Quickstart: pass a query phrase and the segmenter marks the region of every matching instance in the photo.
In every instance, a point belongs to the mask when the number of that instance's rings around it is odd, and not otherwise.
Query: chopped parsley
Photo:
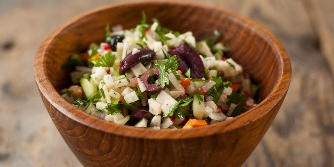
[[[168,60],[164,61],[165,60],[159,60],[154,64],[158,67],[159,71],[159,77],[156,83],[162,87],[166,87],[164,86],[169,85],[169,81],[168,74],[171,73],[175,73],[178,67],[178,63],[177,58],[176,56],[170,56]]]
[[[90,59],[90,61],[93,65],[94,63],[94,67],[113,67],[114,63],[116,59],[116,57],[114,54],[113,56],[111,51],[108,51],[105,55],[100,57],[96,60],[94,60]]]
[[[215,82],[216,84],[210,89],[206,92],[206,95],[212,96],[213,97],[213,101],[216,103],[217,103],[219,99],[221,94],[222,94],[223,90],[231,85],[231,82],[223,82],[221,77],[213,77],[211,80]]]

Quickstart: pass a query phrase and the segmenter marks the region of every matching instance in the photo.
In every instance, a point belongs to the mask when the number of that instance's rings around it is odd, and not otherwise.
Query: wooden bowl
[[[251,153],[262,138],[275,117],[283,101],[288,89],[291,77],[291,69],[288,57],[282,46],[275,37],[262,27],[250,20],[229,11],[220,8],[185,2],[166,2],[147,2],[120,4],[103,7],[84,14],[70,21],[47,37],[40,47],[36,56],[34,66],[35,79],[43,101],[54,123],[65,141],[72,151],[84,166],[148,167],[197,166],[240,166]],[[140,23],[142,10],[146,12],[149,21],[153,17],[158,18],[162,25],[181,32],[191,30],[199,40],[209,36],[215,28],[224,34],[224,43],[232,49],[232,57],[243,66],[245,70],[249,72],[254,80],[261,85],[260,96],[262,100],[255,108],[228,121],[199,128],[175,130],[158,130],[137,128],[129,126],[117,125],[91,116],[65,101],[57,91],[69,86],[69,73],[61,71],[62,64],[67,61],[71,53],[84,51],[90,43],[102,41],[104,37],[104,27],[108,22],[111,26],[120,24],[125,28],[130,28]]]

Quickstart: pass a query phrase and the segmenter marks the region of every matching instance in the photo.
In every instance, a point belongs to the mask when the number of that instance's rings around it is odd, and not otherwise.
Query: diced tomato
[[[189,86],[191,82],[189,78],[182,78],[180,81],[180,83],[185,89]]]
[[[152,29],[148,28],[143,31],[146,33],[147,33]]]
[[[198,127],[206,126],[207,124],[208,123],[204,120],[189,119],[185,125],[184,125],[183,129],[187,128]]]
[[[233,91],[238,91],[239,90],[241,85],[238,83],[234,83],[229,87],[231,87]]]
[[[103,49],[106,51],[107,51],[111,50],[110,46],[107,44],[108,45],[104,45]]]

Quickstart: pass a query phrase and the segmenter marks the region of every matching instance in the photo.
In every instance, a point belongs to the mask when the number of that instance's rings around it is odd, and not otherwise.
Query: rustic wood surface
[[[275,35],[284,45],[291,59],[293,76],[289,92],[282,107],[273,124],[257,148],[243,165],[248,167],[257,166],[334,166],[334,46],[334,13],[332,9],[334,5],[333,0],[252,0],[222,1],[208,0],[204,2],[197,0],[199,2],[220,6],[231,9],[260,23]],[[48,0],[50,1],[36,0],[27,1],[21,0],[1,0],[0,5],[0,38],[0,86],[0,166],[52,166],[81,166],[60,136],[44,108],[35,85],[33,75],[33,59],[40,43],[54,29],[68,19],[83,12],[101,5],[111,3],[111,1],[103,0],[84,2],[79,0],[67,1]]]

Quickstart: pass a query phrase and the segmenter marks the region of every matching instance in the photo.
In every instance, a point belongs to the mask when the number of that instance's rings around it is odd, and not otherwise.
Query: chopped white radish
[[[176,98],[185,94],[185,92],[181,91],[170,91],[169,93],[171,96],[172,97],[176,99]]]
[[[131,68],[131,70],[136,77],[138,77],[143,74],[143,73],[147,71],[147,70],[143,64],[141,63],[139,63],[137,64]]]
[[[213,101],[207,101],[206,100],[205,105],[213,109],[213,112],[217,112],[217,106],[215,102]]]
[[[112,115],[110,114],[109,114],[105,116],[105,120],[109,121],[110,122],[115,122],[120,119],[121,119],[125,117],[121,114],[119,113],[117,113]]]
[[[110,75],[114,75],[115,71],[114,67],[110,67],[109,71],[110,69],[109,73]]]
[[[195,85],[194,82],[189,83],[191,84],[186,88],[186,93],[191,94],[189,95],[194,95],[195,94],[197,90]]]
[[[211,107],[207,106],[205,106],[205,109],[203,117],[205,118],[209,116],[213,111],[213,109]]]
[[[105,100],[106,98],[107,103],[111,103],[111,97],[108,90],[106,85],[105,84],[102,88],[104,96]]]
[[[204,42],[200,42],[199,45],[198,51],[201,53],[205,54],[207,57],[213,57],[213,55],[209,47],[206,42],[207,41],[202,41]]]
[[[91,76],[98,84],[103,78],[105,74],[106,75],[108,74],[103,67],[93,67],[96,68],[95,71]]]
[[[147,127],[147,125],[148,121],[144,118],[142,119],[136,124],[135,123],[135,127],[141,127],[139,128]]]
[[[210,81],[208,82],[200,88],[201,92],[204,93],[205,93],[215,85],[217,83],[214,81]]]
[[[114,81],[113,80],[111,75],[104,75],[103,80],[107,87],[109,89],[113,88],[115,85]]]
[[[251,107],[254,105],[255,101],[254,99],[250,98],[246,101],[246,106]]]
[[[124,75],[123,77],[117,77],[121,79],[119,79],[114,81],[117,88],[118,86],[118,88],[124,86],[128,86],[129,83],[126,77]]]
[[[137,97],[136,92],[132,92],[130,93],[125,95],[124,98],[125,102],[128,104],[132,103],[139,100],[138,95]]]
[[[226,87],[228,88],[224,88],[223,93],[224,94],[228,96],[231,95],[232,91],[232,88],[230,87]]]
[[[155,30],[156,32],[156,30],[159,25],[157,22],[154,22],[151,27],[150,29],[154,32]]]
[[[103,102],[97,102],[96,104],[96,108],[100,110],[104,110],[107,106],[107,103]]]
[[[129,87],[127,87],[122,91],[121,95],[124,96],[134,91]]]
[[[119,93],[112,89],[109,90],[109,95],[115,99],[119,99],[121,96]]]
[[[167,103],[168,104],[172,105],[173,104],[177,103],[177,101],[167,93],[163,90],[158,94],[158,95],[156,99],[157,102],[162,105]]]
[[[140,50],[136,48],[133,48],[131,54],[133,55],[140,52]]]
[[[150,125],[150,127],[160,127],[161,123],[161,116],[159,115],[155,115],[152,119]]]
[[[169,73],[168,76],[168,77],[170,81],[173,85],[175,88],[176,89],[180,91],[185,92],[185,90],[183,86],[181,85],[179,80],[177,80],[177,79],[173,73]]]
[[[223,93],[222,93],[219,98],[218,102],[219,104],[224,103],[226,103],[227,99],[227,95]]]
[[[213,120],[222,121],[226,120],[227,116],[226,118],[226,115],[220,112],[218,113],[213,112],[209,114],[209,117]]]
[[[233,103],[231,103],[227,113],[227,116],[231,116],[234,110],[237,105]]]
[[[128,114],[126,117],[116,120],[115,123],[120,125],[124,125],[130,120],[130,116]]]
[[[137,77],[137,82],[140,90],[141,92],[145,92],[146,91],[146,87],[144,83],[138,78]]]
[[[149,108],[149,112],[153,114],[154,115],[158,115],[160,114],[162,109],[161,110],[161,105],[155,100],[151,98],[148,100]]]
[[[170,117],[168,117],[168,119],[167,117],[161,125],[160,128],[163,129],[169,128],[172,124],[173,126],[174,120]]]
[[[198,96],[194,96],[193,105],[193,113],[195,118],[198,119],[202,119],[204,115],[205,108],[204,97],[203,95],[196,95]]]
[[[200,81],[197,81],[191,82],[195,84],[196,88],[200,88],[206,84],[206,81],[204,80]]]

